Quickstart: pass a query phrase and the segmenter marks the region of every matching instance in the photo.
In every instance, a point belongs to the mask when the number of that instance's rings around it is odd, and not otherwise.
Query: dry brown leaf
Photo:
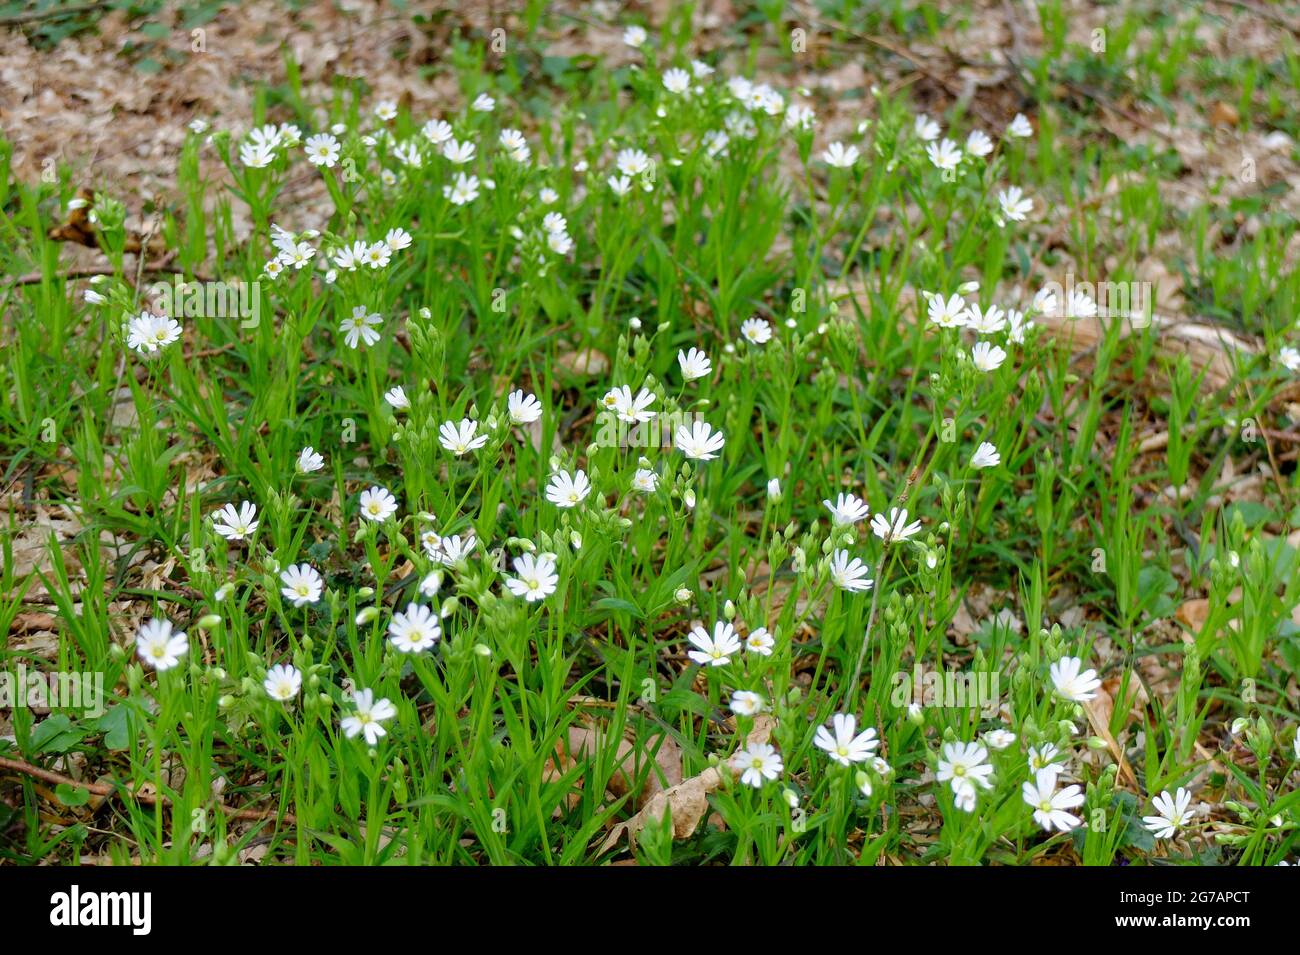
[[[661,821],[665,811],[671,809],[671,819],[674,839],[683,839],[692,835],[708,809],[707,796],[719,788],[732,775],[727,763],[721,763],[654,795],[639,812],[629,819],[614,826],[599,850],[603,853],[614,846],[626,833],[631,840],[651,821]],[[761,715],[756,717],[754,726],[747,738],[748,744],[768,742],[776,722],[771,716]]]
[[[682,761],[680,749],[672,738],[663,733],[650,738],[639,748],[626,738],[620,740],[616,753],[616,771],[609,780],[608,789],[618,798],[630,793],[644,765],[643,760],[653,748],[655,766],[650,772],[643,787],[636,795],[635,803],[639,809],[657,794],[680,783],[682,779]],[[558,765],[573,764],[567,757],[578,759],[603,749],[605,745],[605,732],[593,726],[571,726],[567,735],[568,753],[556,753]]]
[[[1121,777],[1126,778],[1133,787],[1137,788],[1137,780],[1124,755],[1123,749],[1110,731],[1109,724],[1114,705],[1111,695],[1102,687],[1098,687],[1095,698],[1082,704],[1094,733],[1105,741],[1118,766]]]
[[[1209,615],[1209,601],[1204,598],[1196,598],[1185,602],[1176,610],[1175,619],[1190,629],[1193,634],[1199,634],[1204,626]]]
[[[584,349],[580,351],[567,352],[557,357],[556,364],[559,368],[574,375],[581,376],[597,377],[608,372],[610,365],[609,359],[601,352],[594,349]]]

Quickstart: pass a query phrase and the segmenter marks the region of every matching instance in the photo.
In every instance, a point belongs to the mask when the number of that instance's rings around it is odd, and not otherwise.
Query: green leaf
[[[89,790],[81,787],[74,786],[64,783],[59,783],[55,789],[55,796],[61,804],[72,807],[85,805],[89,800],[91,794]]]
[[[138,719],[127,704],[120,703],[111,707],[91,724],[94,731],[103,733],[105,746],[111,750],[119,751],[129,749],[133,737],[138,736],[140,729]]]
[[[37,753],[66,753],[82,739],[86,731],[75,726],[67,716],[60,714],[55,714],[48,717],[35,727],[31,737],[32,746]]]
[[[616,611],[630,614],[637,619],[643,619],[643,614],[636,605],[625,599],[614,597],[606,597],[595,601],[592,605],[594,609]]]

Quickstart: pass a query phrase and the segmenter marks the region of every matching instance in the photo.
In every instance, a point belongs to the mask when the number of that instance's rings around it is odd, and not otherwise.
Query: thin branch
[[[107,797],[119,792],[133,799],[148,804],[161,804],[170,808],[172,802],[163,795],[138,792],[108,783],[94,783],[75,780],[56,772],[38,767],[23,761],[0,757],[0,771],[4,769],[57,785],[61,784],[87,790],[98,795]],[[280,820],[289,825],[296,825],[296,818],[291,814],[274,811],[231,807],[218,802],[218,807],[233,819],[264,821],[272,819]]]

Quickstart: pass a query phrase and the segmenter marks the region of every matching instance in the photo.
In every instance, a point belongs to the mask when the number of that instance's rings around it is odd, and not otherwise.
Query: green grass
[[[489,92],[497,108],[441,116],[478,151],[456,167],[420,133],[427,115],[377,119],[368,90],[341,82],[330,101],[310,103],[294,79],[264,91],[244,127],[294,122],[303,138],[343,122],[338,164],[315,168],[300,145],[278,147],[266,169],[241,163],[238,133],[190,134],[158,235],[184,277],[260,283],[256,326],[236,315],[179,315],[183,338],[147,356],[128,349],[122,326],[151,302],[150,281],[126,247],[114,182],[96,182],[100,243],[113,270],[88,304],[45,230],[63,219],[81,181],[68,168],[53,185],[15,182],[0,146],[0,236],[6,274],[39,276],[0,290],[5,316],[1,432],[10,548],[41,513],[73,514],[79,528],[20,577],[6,552],[0,624],[37,611],[56,616],[53,660],[25,651],[16,626],[0,643],[2,667],[103,673],[107,711],[13,709],[0,754],[72,778],[160,794],[144,800],[6,771],[0,803],[0,859],[72,863],[80,853],[176,864],[233,861],[254,845],[284,864],[597,864],[630,851],[607,836],[668,782],[707,774],[709,801],[638,829],[630,849],[643,864],[1117,863],[1273,864],[1295,843],[1297,569],[1292,375],[1275,357],[1295,337],[1294,219],[1271,209],[1266,187],[1231,204],[1173,208],[1159,186],[1180,171],[1174,152],[1118,141],[1064,98],[1064,80],[1161,101],[1199,96],[1189,77],[1273,110],[1241,119],[1295,131],[1295,73],[1279,61],[1249,71],[1197,58],[1193,15],[1159,21],[1139,47],[1140,8],[1122,11],[1102,57],[1067,41],[1060,6],[1044,3],[1045,48],[1026,65],[1033,136],[1016,139],[973,116],[935,115],[957,145],[982,127],[996,147],[947,178],[926,158],[907,91],[879,90],[853,109],[871,122],[842,138],[862,152],[851,170],[821,160],[830,138],[733,103],[722,69],[679,97],[660,83],[667,67],[690,67],[688,9],[648,39],[641,69],[547,60],[533,36],[498,70],[484,65],[485,37],[461,37],[447,58],[469,100]],[[1148,326],[1126,336],[1117,321],[1086,351],[1035,323],[1022,340],[929,324],[921,291],[1025,310],[1044,281],[1129,281],[1165,234],[1177,234],[1187,313],[1261,342],[1258,355],[1228,353],[1230,380],[1218,383]],[[599,409],[608,390],[650,390],[659,419],[692,415],[726,436],[716,460],[698,461],[659,441],[623,441]],[[322,175],[334,210],[306,267],[267,277],[273,225],[294,220],[287,180]],[[1029,746],[1055,745],[1085,798],[1073,833],[1044,833],[1022,796]],[[934,774],[945,743],[978,741],[994,730],[1014,732],[970,813]],[[916,668],[997,676],[997,707],[906,706],[896,679]],[[770,656],[738,651],[727,665],[701,668],[686,656],[690,628],[725,620],[775,637]],[[885,765],[832,763],[813,734],[839,712],[875,730]],[[834,528],[822,500],[855,493],[877,514],[903,506],[922,529],[887,545],[863,523]],[[386,267],[324,274],[327,254],[401,227],[413,240]],[[135,629],[150,617],[166,618],[189,637],[181,665],[158,673],[135,654]],[[1085,709],[1055,692],[1048,667],[1067,655],[1097,670],[1114,705]],[[390,620],[414,601],[442,615],[433,649],[400,654],[386,637]],[[557,589],[536,603],[513,597],[504,582],[523,553],[556,555]],[[1205,810],[1158,842],[1142,824],[1156,794],[1183,786]],[[779,779],[748,787],[724,763],[757,731],[783,760]],[[396,704],[375,747],[342,732],[362,687]],[[935,32],[950,19],[929,5],[883,4],[865,28]],[[299,608],[281,595],[280,571],[304,562],[325,576],[321,600]],[[257,532],[233,543],[214,532],[212,513],[245,500],[257,505]],[[594,490],[573,509],[546,500],[551,475],[582,469]],[[607,181],[620,148],[642,149],[654,163],[618,197]],[[383,318],[373,347],[348,348],[338,326],[359,305]],[[833,552],[864,560],[875,587],[855,594],[830,581]],[[421,544],[425,531],[475,540],[470,555],[440,569]],[[441,424],[474,420],[487,444],[459,457],[440,445]],[[739,39],[793,57],[778,9]],[[304,682],[291,703],[272,701],[262,683],[275,664],[295,666]],[[399,510],[382,524],[363,519],[358,495],[374,485],[391,491]],[[1000,223],[998,193],[1016,184],[1034,201],[1027,221]],[[510,424],[505,396],[520,388],[544,407],[537,426]],[[712,157],[706,137],[735,110],[754,125]],[[708,377],[684,382],[676,355],[697,346],[713,360]],[[1259,216],[1262,228],[1228,246],[1216,237],[1233,213]],[[1005,347],[1006,361],[986,374],[968,359],[978,338]],[[734,716],[727,704],[738,689],[762,694],[766,715]],[[524,130],[532,158],[519,163],[497,142],[501,128]],[[562,213],[573,249],[548,249],[541,220]],[[780,70],[760,76],[821,115],[844,105],[791,94]],[[481,181],[467,206],[443,197],[461,171]],[[745,342],[740,326],[754,315],[770,323],[770,342]],[[1259,477],[1249,490],[1224,488],[1226,466]],[[304,446],[324,455],[321,471],[295,472]],[[999,450],[997,467],[970,466],[981,441]],[[228,182],[201,173],[200,156],[225,162]],[[234,209],[254,224],[252,241],[235,240]],[[396,413],[383,395],[400,384],[411,406]],[[421,165],[404,165],[395,146],[416,143]],[[658,475],[653,492],[633,490],[639,469]],[[221,805],[262,813],[258,821],[228,817]],[[842,3],[822,15],[858,23]]]

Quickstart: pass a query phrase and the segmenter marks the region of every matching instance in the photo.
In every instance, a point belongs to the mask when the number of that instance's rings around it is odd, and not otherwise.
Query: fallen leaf
[[[604,374],[609,370],[610,364],[608,357],[601,352],[594,349],[584,349],[579,351],[567,352],[557,357],[556,366],[574,375],[596,377]]]
[[[613,847],[626,833],[631,840],[650,822],[662,820],[665,811],[671,809],[671,820],[674,839],[683,839],[692,835],[708,809],[707,795],[718,789],[733,773],[725,761],[654,795],[639,812],[625,822],[619,823],[612,828],[600,849],[602,853]],[[747,744],[767,743],[776,724],[772,716],[757,716],[754,726],[747,738]]]
[[[1099,686],[1095,698],[1082,704],[1095,734],[1105,741],[1118,766],[1121,777],[1125,777],[1133,787],[1137,789],[1137,780],[1124,755],[1122,747],[1109,730],[1109,724],[1114,705],[1110,694],[1103,688]]]
[[[651,770],[635,801],[638,809],[659,793],[682,782],[682,761],[680,749],[671,737],[661,734],[650,738],[639,747],[625,738],[619,741],[615,757],[617,768],[607,784],[609,791],[617,797],[627,795],[632,789],[644,766],[642,759],[653,748],[655,768]],[[593,754],[605,748],[605,732],[597,727],[587,726],[571,726],[567,734],[568,754],[558,752],[554,761],[558,766],[573,765],[566,755],[576,759]]]

